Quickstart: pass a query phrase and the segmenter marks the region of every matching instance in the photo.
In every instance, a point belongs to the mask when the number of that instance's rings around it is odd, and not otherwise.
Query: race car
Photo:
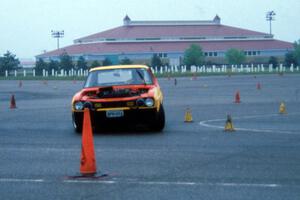
[[[83,112],[84,108],[90,108],[92,127],[98,127],[110,125],[118,126],[118,123],[122,123],[135,125],[140,123],[145,124],[154,131],[162,131],[165,125],[165,114],[163,106],[163,94],[156,78],[149,67],[144,65],[117,65],[113,66],[103,66],[90,69],[89,74],[82,90],[76,93],[72,100],[72,120],[75,131],[80,133],[82,131],[83,119]]]

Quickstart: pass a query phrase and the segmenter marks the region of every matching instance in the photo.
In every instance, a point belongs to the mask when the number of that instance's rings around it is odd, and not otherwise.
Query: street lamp
[[[57,38],[57,49],[59,49],[59,39],[64,37],[64,30],[60,31],[57,31],[51,30],[51,34],[53,38]]]
[[[272,35],[272,25],[271,24],[273,20],[274,22],[276,13],[274,11],[270,11],[268,12],[267,12],[266,16],[266,20],[269,21],[270,31],[270,35]]]

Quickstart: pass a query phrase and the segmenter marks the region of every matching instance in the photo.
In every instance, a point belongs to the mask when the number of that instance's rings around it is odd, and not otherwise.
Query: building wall
[[[179,65],[183,64],[184,52],[138,52],[134,53],[130,53],[112,54],[107,53],[106,55],[89,54],[87,53],[85,54],[71,55],[74,62],[76,62],[80,56],[83,56],[87,62],[91,62],[95,60],[102,62],[105,58],[109,58],[113,64],[118,64],[122,59],[127,58],[133,61],[134,63],[149,64],[151,63],[151,59],[155,53],[160,57],[164,63],[168,63],[171,65]],[[267,63],[270,57],[273,56],[277,57],[280,62],[283,62],[285,55],[288,51],[283,49],[279,50],[278,49],[270,50],[261,50],[249,49],[244,51],[246,54],[246,63]],[[205,51],[204,49],[205,59],[208,62],[219,64],[226,64],[225,53],[227,52],[223,51]],[[58,61],[59,57],[54,55],[51,59]],[[47,62],[49,62],[51,58],[42,58]]]

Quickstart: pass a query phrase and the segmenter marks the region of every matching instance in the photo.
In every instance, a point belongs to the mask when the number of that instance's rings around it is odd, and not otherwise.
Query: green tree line
[[[62,53],[59,58],[58,61],[54,60],[50,60],[49,62],[46,62],[42,59],[38,59],[36,62],[36,71],[37,75],[41,75],[43,70],[51,71],[52,70],[60,70],[81,69],[85,70],[92,67],[113,65],[112,61],[108,58],[106,58],[101,63],[98,61],[94,61],[89,64],[88,63],[83,56],[80,56],[76,62],[73,61],[71,56],[66,53]],[[197,44],[192,44],[185,50],[182,63],[180,63],[189,67],[193,65],[198,66],[205,64],[209,64],[209,60],[207,63],[205,60],[205,56],[201,46]],[[20,63],[19,59],[15,55],[8,51],[1,56],[0,57],[0,75],[4,75],[5,71],[9,71],[14,70],[19,68]],[[244,51],[239,49],[232,48],[225,51],[225,58],[228,64],[241,64],[245,62],[246,58]],[[289,66],[292,64],[296,65],[300,65],[300,39],[294,42],[294,50],[289,52],[285,56],[285,65]],[[153,67],[157,66],[168,65],[168,63],[156,54],[153,54],[150,65]],[[272,56],[269,59],[269,63],[276,67],[278,66],[278,61],[276,57]],[[126,57],[118,62],[120,64],[132,64],[133,61]]]
[[[37,75],[41,75],[43,71],[44,70],[48,71],[57,70],[69,70],[73,69],[77,70],[81,69],[85,70],[91,68],[101,66],[108,66],[113,64],[111,60],[109,58],[105,58],[104,61],[100,62],[96,60],[93,61],[89,64],[83,56],[80,56],[76,62],[73,61],[71,56],[70,56],[66,53],[62,53],[64,54],[61,54],[58,61],[54,60],[50,60],[50,62],[46,62],[42,59],[38,59],[36,62],[35,68],[36,72]],[[128,58],[126,57],[120,61],[118,62],[121,64],[130,64],[134,63]]]
[[[209,64],[209,61],[205,62],[205,57],[203,53],[202,48],[200,45],[196,44],[191,44],[190,47],[185,50],[184,55],[183,64],[189,67],[193,65],[198,66],[205,64]],[[243,50],[234,48],[230,48],[232,49],[228,49],[225,53],[225,59],[228,64],[241,64],[245,63],[246,59],[246,56]],[[286,66],[290,66],[292,64],[296,65],[300,65],[300,38],[299,40],[294,42],[294,50],[289,52],[285,55],[284,63]],[[278,66],[278,58],[272,55],[269,59],[269,64],[273,64],[273,68]]]
[[[8,51],[2,56],[0,56],[0,74],[2,75],[6,72],[4,71],[8,71],[8,72],[12,70],[18,69],[20,62],[18,58],[16,58],[16,55],[12,54],[12,53]]]

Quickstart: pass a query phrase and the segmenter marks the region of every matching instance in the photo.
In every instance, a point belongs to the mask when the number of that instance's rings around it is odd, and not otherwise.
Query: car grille
[[[94,106],[96,109],[101,108],[110,108],[125,107],[134,107],[136,106],[136,102],[134,101],[124,101],[122,102],[106,102],[98,103],[94,103]]]

